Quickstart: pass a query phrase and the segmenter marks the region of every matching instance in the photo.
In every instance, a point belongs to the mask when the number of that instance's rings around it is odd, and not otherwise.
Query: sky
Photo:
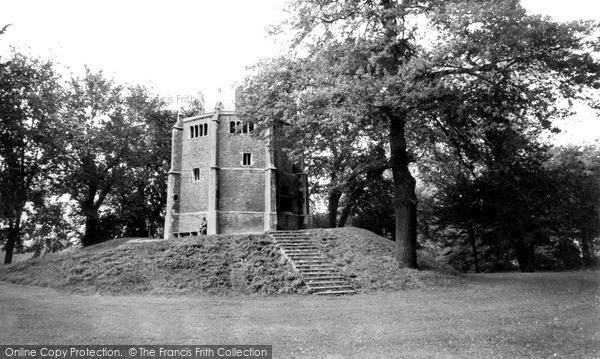
[[[0,39],[0,54],[8,52],[8,46],[15,46],[36,55],[53,58],[64,66],[65,73],[82,73],[85,64],[94,69],[102,69],[108,75],[121,82],[149,85],[176,108],[183,105],[201,91],[204,95],[209,111],[218,98],[231,99],[234,86],[242,81],[246,66],[251,65],[261,58],[275,55],[280,48],[267,35],[266,27],[276,23],[284,16],[284,0],[198,0],[142,1],[138,0],[78,1],[69,0],[37,1],[26,0],[16,1],[0,0],[0,25],[13,24]],[[520,0],[529,12],[547,15],[561,21],[584,19],[600,19],[600,0]],[[600,137],[600,119],[585,113],[583,124],[571,122],[565,129],[578,139],[588,142]]]

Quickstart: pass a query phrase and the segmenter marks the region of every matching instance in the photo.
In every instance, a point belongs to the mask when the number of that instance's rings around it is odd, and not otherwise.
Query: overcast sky
[[[132,83],[149,84],[160,94],[172,100],[174,105],[202,90],[209,108],[214,105],[219,87],[226,94],[243,76],[245,67],[262,57],[274,55],[278,48],[266,35],[265,27],[276,22],[282,17],[283,0],[206,0],[184,1],[10,1],[0,0],[0,25],[14,24],[0,40],[0,53],[6,53],[8,46],[27,47],[32,54],[53,57],[74,72],[81,72],[84,64],[103,70],[120,81]],[[552,16],[558,20],[593,19],[600,20],[600,0],[522,0],[523,5],[531,12]],[[589,124],[581,127],[579,136],[590,136]],[[600,135],[600,125],[592,128]],[[570,126],[572,133],[579,126]]]

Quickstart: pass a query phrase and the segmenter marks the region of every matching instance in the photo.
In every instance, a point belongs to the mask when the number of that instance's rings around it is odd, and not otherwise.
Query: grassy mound
[[[85,248],[69,250],[37,259],[29,259],[0,269],[0,280],[21,284],[48,287],[74,292],[122,294],[162,294],[271,294],[306,293],[307,289],[299,276],[277,249],[269,235],[217,235],[178,240],[147,242],[126,238],[113,240]],[[331,262],[347,277],[360,292],[387,291],[456,285],[463,281],[451,267],[435,262],[432,256],[420,250],[419,257],[421,270],[399,269],[393,257],[394,243],[369,231],[351,227],[331,229],[313,229],[308,232]]]
[[[349,278],[360,292],[383,291],[392,291],[444,286],[455,286],[465,281],[459,273],[449,266],[435,261],[433,256],[425,251],[419,251],[418,255],[420,270],[398,268],[394,255],[395,242],[363,229],[351,227],[330,229],[313,229],[308,231],[336,268]]]
[[[263,294],[302,293],[306,290],[298,275],[282,257],[267,235],[221,235],[178,240],[151,242],[139,242],[122,239],[110,241],[83,249],[71,250],[39,259],[25,261],[0,269],[0,280],[21,284],[41,286],[76,292],[123,294],[196,294],[200,293],[221,294],[239,293],[244,294],[256,293]]]

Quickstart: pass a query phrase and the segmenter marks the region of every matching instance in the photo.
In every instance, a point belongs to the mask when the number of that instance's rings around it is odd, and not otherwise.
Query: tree
[[[600,149],[596,146],[570,146],[552,149],[553,156],[548,162],[547,167],[560,186],[554,195],[560,200],[560,205],[557,209],[556,216],[561,218],[560,225],[557,231],[560,236],[571,241],[577,241],[581,249],[582,262],[585,267],[592,267],[598,264],[598,260],[595,247],[600,236]]]
[[[50,253],[57,252],[69,247],[74,244],[79,237],[80,233],[78,233],[77,228],[80,223],[78,216],[74,215],[71,211],[73,207],[67,202],[53,198],[45,198],[38,201],[34,201],[35,205],[27,211],[27,219],[24,223],[23,227],[24,237],[28,245],[24,250],[33,252],[33,258]]]
[[[562,114],[553,105],[556,101],[574,96],[584,86],[597,86],[600,66],[589,54],[599,46],[590,37],[596,27],[590,23],[557,24],[537,16],[528,16],[517,1],[434,1],[405,0],[355,1],[312,0],[292,2],[289,7],[292,15],[281,32],[294,34],[290,63],[304,62],[303,88],[283,89],[302,104],[321,104],[321,121],[342,121],[350,119],[362,125],[385,129],[390,153],[389,161],[393,176],[397,250],[396,257],[400,267],[417,267],[417,201],[414,178],[408,166],[415,160],[410,145],[411,139],[428,131],[435,134],[432,138],[449,140],[460,156],[466,142],[476,142],[478,133],[488,128],[538,120],[543,127],[550,127],[549,117]],[[303,116],[304,106],[293,107],[294,101],[280,102],[281,97],[267,97],[253,107],[256,117],[272,120],[286,119],[293,121]],[[259,87],[256,83],[268,83],[269,77],[259,76],[248,81],[247,93]],[[289,84],[278,82],[276,87],[284,87]],[[463,141],[454,141],[457,132]],[[248,95],[250,104],[256,95]]]
[[[189,117],[205,113],[205,104],[203,92],[199,91],[196,97],[190,97],[181,110],[183,117]]]
[[[0,218],[2,227],[5,255],[4,264],[11,264],[14,249],[21,245],[21,230],[22,218],[27,202],[44,190],[41,179],[52,170],[53,162],[63,143],[60,134],[64,133],[64,127],[59,115],[59,109],[62,102],[62,93],[52,61],[29,57],[14,51],[11,57],[0,63]]]
[[[119,225],[126,228],[122,235],[131,236],[144,236],[154,232],[163,225],[164,213],[167,191],[166,186],[171,154],[170,147],[170,129],[176,114],[166,108],[167,103],[148,89],[140,86],[134,86],[129,89],[126,98],[126,105],[132,116],[137,116],[144,123],[140,126],[142,130],[139,140],[132,142],[131,150],[136,156],[128,156],[123,180],[118,182],[109,196],[107,202],[117,216]]]
[[[69,85],[64,115],[70,126],[66,133],[65,150],[61,157],[61,185],[79,205],[81,212],[85,217],[85,231],[81,243],[86,246],[99,242],[107,238],[108,234],[101,224],[100,210],[109,194],[117,186],[127,179],[126,175],[129,163],[139,158],[139,143],[142,139],[144,120],[137,110],[128,106],[124,87],[107,78],[101,72],[94,72],[86,67],[84,76],[80,78],[73,78]]]
[[[331,118],[327,121],[322,120],[324,114],[319,110],[323,105],[334,100],[327,93],[311,94],[310,84],[313,80],[307,77],[303,68],[313,64],[301,60],[295,61],[279,58],[261,62],[254,68],[257,72],[259,81],[247,80],[245,89],[238,99],[238,112],[240,116],[261,123],[261,115],[267,114],[273,119],[284,120],[288,125],[279,140],[283,147],[290,151],[289,156],[302,159],[311,182],[310,194],[324,199],[327,205],[327,226],[332,227],[344,226],[365,186],[364,177],[374,170],[382,173],[388,166],[384,151],[384,140],[377,129],[371,126],[364,126],[348,118]]]

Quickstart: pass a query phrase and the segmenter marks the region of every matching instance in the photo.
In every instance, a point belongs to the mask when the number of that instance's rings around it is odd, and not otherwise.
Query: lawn
[[[598,272],[569,272],[565,273],[517,273],[470,275],[463,281],[453,286],[414,289],[391,292],[375,292],[343,297],[320,297],[308,295],[261,296],[257,295],[215,296],[186,295],[169,297],[148,295],[84,295],[0,282],[0,344],[273,344],[274,358],[600,358],[600,277]]]

